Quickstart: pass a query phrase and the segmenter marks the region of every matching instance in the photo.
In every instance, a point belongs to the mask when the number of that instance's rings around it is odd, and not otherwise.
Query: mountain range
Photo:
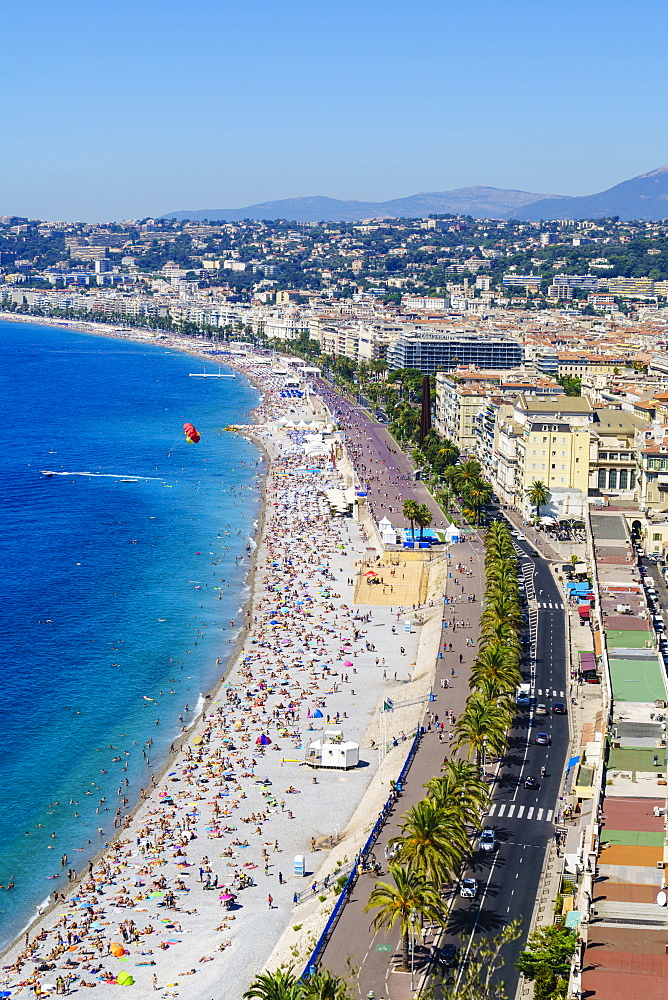
[[[523,191],[482,186],[475,186],[441,192],[421,193],[384,202],[348,201],[319,196],[292,198],[266,202],[235,209],[211,209],[171,212],[161,217],[178,220],[243,221],[243,220],[282,219],[306,222],[333,221],[354,221],[383,218],[423,218],[431,214],[469,215],[475,218],[512,219],[535,221],[555,219],[572,220],[616,216],[625,221],[636,219],[650,221],[668,217],[668,165],[615,185],[600,193],[579,197],[537,194]]]

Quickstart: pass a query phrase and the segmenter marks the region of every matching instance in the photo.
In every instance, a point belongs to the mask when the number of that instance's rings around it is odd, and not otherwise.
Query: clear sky
[[[320,194],[338,198],[378,200],[480,184],[553,194],[587,194],[668,163],[665,45],[668,11],[665,0],[586,0],[539,3],[534,0],[401,0],[245,0],[119,0],[103,4],[71,0],[5,4],[0,82],[5,123],[0,151],[0,213],[48,219],[119,220],[184,209],[239,207],[268,199]]]

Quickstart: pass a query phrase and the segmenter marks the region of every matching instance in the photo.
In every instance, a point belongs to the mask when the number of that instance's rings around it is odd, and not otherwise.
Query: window
[[[636,474],[635,470],[631,470],[630,475],[630,487],[632,490],[635,486],[636,482]]]
[[[628,489],[628,470],[622,469],[619,473],[619,488],[623,490]]]
[[[609,488],[613,489],[617,488],[617,469],[609,469]]]
[[[552,470],[555,470],[556,469],[556,465],[554,464],[552,464],[551,467]]]
[[[608,458],[607,452],[599,452],[599,459],[604,460]]]
[[[611,460],[618,460],[618,456],[619,457],[617,452],[610,452],[608,455],[608,459]]]
[[[660,542],[662,541],[662,537],[661,533],[654,533],[652,536],[652,540],[655,542]]]
[[[598,489],[605,489],[606,485],[606,469],[598,469]]]

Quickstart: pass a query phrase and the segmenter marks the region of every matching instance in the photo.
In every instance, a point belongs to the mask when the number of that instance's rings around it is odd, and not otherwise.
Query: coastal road
[[[534,546],[517,539],[519,564],[526,582],[531,629],[536,622],[535,660],[532,672],[533,705],[519,714],[509,737],[509,750],[498,769],[490,810],[484,822],[496,829],[500,849],[491,856],[475,852],[468,875],[475,877],[483,887],[478,900],[471,902],[458,898],[453,907],[446,940],[459,945],[462,960],[479,934],[496,934],[512,919],[522,920],[522,933],[518,940],[507,945],[502,953],[504,966],[499,975],[511,998],[516,993],[519,977],[514,965],[525,942],[539,889],[546,850],[554,836],[563,769],[569,745],[568,716],[552,714],[552,704],[561,701],[570,709],[569,686],[565,639],[565,609],[562,596],[546,561],[523,553],[535,552]],[[522,784],[527,776],[534,776],[540,783],[539,790],[525,789]],[[537,746],[535,742],[536,733],[547,733],[552,741],[550,746]],[[535,714],[536,704],[545,704],[549,714],[541,717]],[[547,767],[546,779],[540,777],[541,764]]]
[[[503,950],[504,967],[500,976],[512,998],[519,980],[514,964],[526,940],[540,882],[547,847],[554,836],[554,824],[564,762],[569,742],[568,717],[551,713],[552,703],[561,700],[568,704],[563,601],[546,561],[522,554],[519,564],[527,583],[531,621],[536,623],[533,679],[534,705],[519,713],[509,739],[509,751],[502,762],[487,762],[487,774],[492,783],[493,801],[485,822],[496,829],[500,847],[492,856],[475,851],[466,874],[477,879],[482,889],[476,902],[454,897],[446,935],[441,941],[456,943],[462,960],[480,935],[495,935],[512,919],[522,920],[522,936]],[[412,996],[410,975],[391,971],[399,952],[399,933],[395,930],[373,936],[369,929],[370,916],[362,911],[375,880],[370,874],[361,876],[324,953],[322,965],[354,982],[357,995],[364,999],[371,990],[378,997],[405,1000]],[[376,855],[383,866],[383,847],[399,831],[398,823],[403,813],[423,795],[423,783],[438,772],[444,752],[434,733],[427,733],[409,773],[405,789],[379,839]],[[460,714],[469,690],[458,677],[449,690],[443,692],[437,679],[438,702]],[[431,950],[428,944],[416,946],[414,985],[427,966]],[[457,661],[460,650],[466,659],[465,630],[447,634],[453,641],[453,660]],[[452,660],[440,660],[437,675],[451,679]],[[474,564],[479,571],[480,543],[464,543],[456,552],[476,549]],[[553,743],[548,747],[534,745],[537,732],[548,732]],[[525,776],[534,775],[542,785],[537,791],[523,788]],[[545,702],[550,715],[535,717],[534,706]],[[518,554],[533,551],[533,546],[517,540]],[[544,781],[540,779],[540,765],[548,767]],[[476,571],[476,590],[480,589],[482,578]]]

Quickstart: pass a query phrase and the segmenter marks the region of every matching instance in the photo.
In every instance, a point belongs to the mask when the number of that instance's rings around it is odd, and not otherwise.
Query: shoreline
[[[265,463],[264,474],[259,496],[260,506],[258,521],[253,536],[257,544],[250,555],[250,565],[244,583],[249,587],[249,593],[243,608],[243,623],[216,684],[205,694],[204,710],[187,731],[174,740],[174,752],[170,753],[160,773],[156,775],[156,787],[150,790],[146,799],[139,799],[129,816],[129,823],[114,834],[90,863],[89,871],[113,854],[117,855],[131,840],[126,839],[139,822],[146,819],[160,802],[161,789],[165,784],[165,777],[168,771],[176,767],[185,752],[187,760],[207,730],[207,708],[212,708],[220,698],[224,684],[233,672],[241,671],[244,661],[242,657],[246,641],[251,635],[254,612],[267,595],[266,584],[262,577],[267,568],[266,559],[271,529],[269,495],[271,490],[277,490],[278,477],[275,473],[280,451],[273,455],[262,435],[270,434],[268,430],[260,430],[261,424],[260,418],[271,410],[274,422],[280,412],[276,399],[272,403],[259,375],[255,376],[239,360],[232,358],[221,363],[243,374],[259,393],[261,397],[251,415],[254,424],[234,427],[234,431],[252,440],[261,450]],[[369,799],[369,806],[391,775],[386,761],[382,771],[368,775],[361,788],[349,801],[350,808],[347,820],[343,825],[341,843],[344,849],[351,844],[350,837],[366,825],[361,819],[370,809],[363,804]],[[172,350],[178,350],[206,360],[211,360],[209,355],[197,350],[197,345],[189,341],[174,340],[166,341],[135,335],[134,331],[117,331],[101,324],[95,329],[68,323],[69,328],[88,335],[101,335],[113,339],[133,340],[142,343],[149,343]],[[288,910],[282,924],[272,936],[274,944],[271,954],[281,954],[283,938],[290,935],[291,914]],[[32,921],[28,930],[28,936],[45,926],[53,917],[55,910],[64,906],[60,899]],[[362,726],[363,743],[377,727],[378,723],[374,708],[379,699],[375,696],[371,716]],[[71,898],[73,892],[81,888],[90,876],[81,871],[76,881],[68,885],[65,899]],[[327,861],[336,857],[336,850],[325,856],[325,864],[321,855],[315,871],[329,868]],[[427,662],[426,672],[421,673],[419,679],[424,683],[433,673],[435,664]],[[316,930],[319,922],[324,922],[323,906],[317,905],[315,915]],[[6,955],[22,945],[19,936],[2,954]],[[40,325],[55,326],[60,325],[42,317],[32,317],[33,321],[40,320]],[[15,322],[23,322],[25,318],[10,314],[0,314],[0,318],[11,319]],[[364,547],[361,543],[352,556],[360,558],[364,555]],[[422,713],[421,705],[409,712],[418,719]],[[388,756],[388,762],[401,753],[401,749]],[[316,396],[321,410],[326,408],[325,402]],[[207,947],[201,941],[196,947]],[[252,971],[261,972],[262,965]],[[373,814],[370,818],[372,826],[375,818]],[[380,609],[373,608],[374,615]],[[404,725],[409,722],[407,715]],[[192,990],[187,993],[193,997]],[[348,525],[345,530],[350,534]],[[354,606],[360,611],[360,605]],[[21,936],[27,932],[24,928]],[[270,961],[270,954],[265,958]],[[250,970],[246,978],[251,976]]]
[[[34,933],[53,912],[63,898],[68,896],[83,882],[87,865],[94,865],[100,861],[134,822],[143,806],[150,802],[157,788],[181,753],[185,744],[196,737],[199,728],[204,726],[200,711],[192,720],[186,731],[177,735],[172,742],[173,750],[169,750],[162,766],[155,771],[156,788],[152,787],[150,780],[138,793],[135,803],[123,814],[128,824],[118,828],[90,858],[72,880],[61,890],[50,892],[47,898],[36,903],[40,908],[37,915],[27,922],[8,944],[0,950],[0,961],[18,946],[25,935]],[[242,585],[249,587],[249,594],[242,606],[241,614],[244,619],[218,679],[209,690],[199,692],[204,706],[218,695],[222,686],[237,663],[244,645],[246,611],[252,608],[255,578],[260,549],[260,544],[266,521],[265,492],[271,466],[268,451],[256,435],[244,435],[259,448],[265,463],[258,497],[259,505],[257,524],[249,539],[256,543],[249,556],[249,568]],[[48,317],[33,317],[26,318],[35,325],[60,326],[92,336],[105,336],[109,339],[134,340],[139,343],[171,348],[207,360],[208,356],[193,350],[149,338],[127,336],[125,331],[104,325],[74,321],[51,322]],[[263,395],[261,384],[245,376],[261,397],[249,414],[254,421]],[[0,311],[0,319],[20,324],[25,322],[26,316]],[[241,375],[246,373],[232,365]]]

